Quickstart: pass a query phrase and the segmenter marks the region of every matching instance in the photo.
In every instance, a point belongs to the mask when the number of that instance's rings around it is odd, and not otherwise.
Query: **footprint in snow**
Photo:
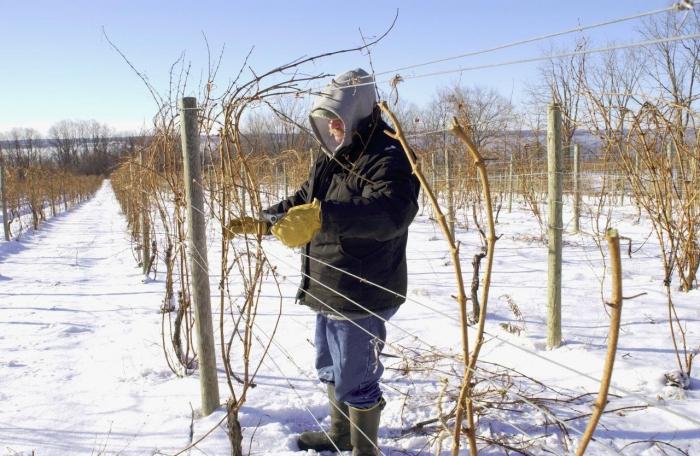
[[[67,336],[71,336],[69,335],[84,333],[88,332],[92,332],[92,328],[85,326],[77,326],[71,325],[62,331],[62,335]]]
[[[163,370],[157,370],[150,368],[146,368],[140,372],[141,377],[151,382],[158,382],[162,380],[166,380],[171,378],[173,374],[169,371]]]
[[[429,289],[421,288],[416,288],[411,290],[411,293],[415,295],[420,296],[430,297],[431,293]]]

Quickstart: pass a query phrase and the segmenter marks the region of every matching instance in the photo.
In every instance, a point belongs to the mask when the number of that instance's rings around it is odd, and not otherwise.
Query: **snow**
[[[230,455],[223,406],[208,417],[199,416],[199,375],[176,377],[165,363],[161,337],[162,274],[155,280],[144,281],[133,255],[124,220],[108,180],[93,199],[52,218],[37,231],[25,233],[20,241],[0,243],[0,450],[2,455],[138,455],[175,454],[214,429],[198,445],[184,454]],[[519,385],[504,390],[507,397],[594,393],[583,404],[549,404],[560,419],[588,413],[598,388],[607,343],[608,319],[603,300],[609,295],[609,280],[603,280],[603,257],[589,235],[565,232],[562,303],[564,345],[554,350],[545,350],[547,247],[540,240],[540,227],[526,208],[515,203],[511,214],[504,207],[499,215],[494,272],[489,304],[486,342],[481,350],[482,367],[497,371],[496,363],[506,367]],[[688,391],[666,386],[664,374],[678,369],[670,338],[658,246],[647,222],[636,223],[636,208],[627,206],[614,210],[611,223],[639,249],[629,259],[623,251],[624,296],[647,293],[623,304],[620,339],[608,410],[648,404],[653,406],[604,414],[587,454],[659,455],[664,454],[700,454],[700,427],[684,417],[700,422],[700,385],[695,368]],[[459,381],[461,344],[454,275],[447,246],[426,207],[411,226],[409,242],[409,300],[389,324],[383,389],[388,403],[382,415],[380,445],[384,454],[434,454],[435,433],[401,432],[436,415],[444,377],[453,388]],[[281,278],[282,316],[275,340],[240,413],[245,449],[252,454],[297,455],[295,440],[299,432],[329,424],[324,389],[315,379],[313,367],[313,312],[292,302],[299,279],[299,255],[270,238],[263,243]],[[586,424],[587,417],[566,421],[571,439],[567,441],[543,410],[523,404],[515,410],[495,409],[482,419],[479,435],[497,438],[535,437],[538,441],[529,451],[534,454],[570,454]],[[696,290],[673,295],[691,349],[700,345],[700,293]],[[280,310],[275,288],[266,288],[258,317],[260,339],[265,342]],[[471,283],[471,257],[480,250],[472,220],[469,231],[459,224],[458,231],[465,284]],[[217,240],[209,238],[211,270],[216,270]],[[225,375],[220,364],[219,375],[223,402],[226,398]],[[592,232],[591,217],[582,217],[582,231]],[[519,336],[504,330],[501,323],[521,327]],[[495,377],[482,385],[503,386],[504,377]],[[501,449],[489,445],[481,454],[504,454]],[[213,303],[218,299],[216,277],[212,277]],[[449,454],[450,438],[443,441],[442,454]],[[547,360],[581,371],[592,380]],[[442,410],[449,411],[452,403],[445,397]],[[513,316],[512,306],[518,307],[523,319]]]

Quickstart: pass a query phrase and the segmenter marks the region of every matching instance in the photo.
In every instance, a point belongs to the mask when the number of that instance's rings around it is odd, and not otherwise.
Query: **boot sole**
[[[346,446],[337,445],[337,449],[332,445],[319,446],[317,445],[315,446],[307,444],[300,440],[297,440],[297,444],[300,450],[303,451],[314,450],[318,452],[325,451],[329,451],[336,452],[338,448],[341,451],[351,451],[353,446]]]

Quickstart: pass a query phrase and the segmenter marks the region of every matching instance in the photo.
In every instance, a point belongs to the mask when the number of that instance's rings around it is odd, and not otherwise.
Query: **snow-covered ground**
[[[161,335],[162,278],[144,283],[132,253],[126,225],[108,181],[93,199],[53,218],[20,241],[0,245],[0,455],[136,455],[175,454],[213,429],[212,433],[185,454],[230,455],[227,435],[219,424],[225,415],[223,407],[204,419],[196,414],[200,398],[198,375],[179,378],[165,364]],[[511,214],[501,209],[486,338],[481,354],[482,368],[509,373],[482,381],[479,388],[499,389],[507,404],[485,411],[479,430],[481,437],[517,441],[519,436],[536,438],[528,451],[533,454],[569,454],[585,426],[594,394],[572,402],[567,399],[597,391],[606,348],[609,321],[603,302],[610,292],[607,280],[601,286],[602,255],[588,234],[565,234],[562,303],[564,345],[552,351],[545,350],[546,314],[547,248],[539,239],[541,232],[531,213],[516,203]],[[623,304],[621,333],[608,409],[620,409],[604,415],[587,454],[663,455],[700,454],[700,386],[696,367],[689,391],[665,386],[664,373],[677,369],[668,323],[658,246],[648,224],[637,223],[634,207],[613,212],[613,225],[634,242],[632,259],[623,254],[623,295],[647,294]],[[432,424],[419,431],[404,432],[416,423],[436,417],[442,377],[454,385],[460,378],[459,364],[445,356],[461,353],[454,275],[445,241],[426,208],[412,225],[409,242],[409,300],[388,325],[384,385],[387,402],[380,429],[380,445],[384,454],[435,454]],[[300,431],[316,427],[314,417],[328,424],[324,389],[313,379],[313,313],[292,301],[299,278],[299,255],[271,239],[264,242],[267,255],[276,266],[281,280],[282,314],[275,340],[240,413],[245,449],[253,454],[297,455],[295,440]],[[700,346],[700,292],[675,293],[674,297],[690,348]],[[471,257],[479,251],[478,234],[461,226],[456,234],[461,246],[465,283],[471,282]],[[257,316],[262,341],[278,315],[279,298],[263,299]],[[216,242],[210,239],[212,272],[216,270]],[[506,454],[501,448],[489,445],[481,454]],[[227,395],[223,371],[220,367],[222,401]],[[562,422],[557,426],[546,412],[551,409]],[[589,218],[583,218],[582,230],[592,232]],[[504,330],[507,323],[520,328],[519,334]],[[212,277],[212,292],[216,297],[218,277]],[[506,389],[508,377],[517,383]]]

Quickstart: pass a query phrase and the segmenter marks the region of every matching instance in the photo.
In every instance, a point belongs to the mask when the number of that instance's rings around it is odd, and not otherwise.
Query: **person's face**
[[[344,129],[344,125],[341,119],[338,118],[334,119],[329,119],[328,124],[329,131],[331,135],[338,144],[342,143],[345,133]]]

